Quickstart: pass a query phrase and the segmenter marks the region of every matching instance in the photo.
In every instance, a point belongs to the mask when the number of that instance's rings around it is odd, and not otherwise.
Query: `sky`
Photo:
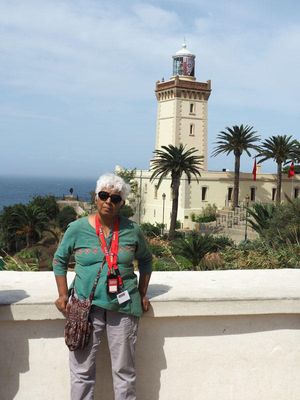
[[[300,78],[300,3],[296,0],[157,0],[0,0],[0,132],[1,142],[0,175],[85,177],[96,178],[102,173],[112,171],[117,164],[127,168],[148,169],[155,145],[156,113],[155,82],[163,78],[168,81],[172,74],[172,56],[179,50],[185,38],[189,50],[196,55],[196,79],[201,82],[212,81],[212,91],[208,105],[208,132],[209,154],[212,153],[218,133],[229,126],[244,124],[252,126],[263,139],[279,134],[288,134],[300,140]],[[234,169],[233,156],[208,158],[209,170]],[[253,160],[242,154],[241,171],[252,172]],[[276,172],[276,167],[272,161],[262,165],[262,172]]]

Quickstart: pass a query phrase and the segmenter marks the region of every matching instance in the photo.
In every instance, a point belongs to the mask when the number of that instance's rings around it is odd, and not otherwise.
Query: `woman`
[[[102,175],[97,182],[95,199],[97,210],[95,214],[78,220],[70,224],[54,256],[53,265],[59,296],[55,303],[58,309],[66,316],[68,309],[68,290],[66,276],[69,258],[74,252],[76,264],[75,292],[81,298],[89,297],[97,272],[102,268],[92,304],[90,318],[93,325],[93,329],[88,345],[82,350],[70,351],[71,393],[71,400],[89,400],[94,398],[94,391],[96,371],[95,360],[102,332],[106,329],[112,364],[112,370],[115,400],[136,400],[134,358],[138,321],[143,311],[148,311],[149,303],[146,293],[152,271],[151,262],[152,258],[144,238],[137,224],[118,215],[130,191],[130,187],[117,175]],[[133,266],[133,259],[138,260],[138,267],[140,275],[138,285]]]

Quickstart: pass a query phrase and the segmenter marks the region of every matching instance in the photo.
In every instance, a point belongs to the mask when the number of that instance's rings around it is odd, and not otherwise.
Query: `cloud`
[[[163,45],[160,39],[164,32],[174,32],[174,26],[180,26],[179,20],[174,12],[169,12],[147,4],[136,4],[129,13],[120,14],[116,8],[98,3],[86,2],[87,5],[93,5],[94,15],[88,6],[84,9],[72,5],[70,2],[54,2],[44,1],[38,5],[35,1],[5,3],[0,4],[0,24],[4,26],[0,39],[1,61],[0,72],[2,84],[26,88],[33,91],[64,95],[87,93],[93,96],[112,96],[112,86],[121,94],[143,97],[142,85],[136,85],[135,82],[144,82],[146,73],[156,68],[159,72],[159,64],[153,60],[163,55]],[[163,39],[168,47],[168,36]]]
[[[74,153],[82,136],[104,147],[109,155],[105,161],[113,160],[110,155],[114,153],[122,165],[135,162],[139,168],[142,159],[146,165],[154,145],[156,100],[154,94],[155,82],[163,77],[168,80],[172,73],[172,56],[179,48],[185,36],[189,50],[196,54],[196,76],[199,81],[212,80],[212,93],[209,103],[209,142],[213,141],[218,131],[233,123],[249,123],[272,129],[288,122],[287,129],[295,132],[299,121],[300,86],[298,67],[300,60],[300,50],[299,5],[289,0],[279,6],[277,2],[201,0],[150,0],[144,1],[94,0],[1,0],[0,5],[0,113],[12,122],[4,126],[8,133],[23,129],[29,137],[35,132],[47,132],[49,138],[59,139],[59,134],[65,144],[74,139]],[[116,153],[110,139],[113,135],[121,144],[122,149]],[[132,158],[132,150],[138,141],[141,151]],[[57,156],[65,151],[65,147],[52,146]]]

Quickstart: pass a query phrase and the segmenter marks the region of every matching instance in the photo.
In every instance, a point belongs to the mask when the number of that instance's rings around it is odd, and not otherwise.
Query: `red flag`
[[[252,172],[253,176],[253,180],[256,181],[257,166],[256,159],[255,157],[254,164]]]
[[[288,174],[288,178],[293,177],[295,174],[295,170],[294,163],[292,162],[289,169]]]

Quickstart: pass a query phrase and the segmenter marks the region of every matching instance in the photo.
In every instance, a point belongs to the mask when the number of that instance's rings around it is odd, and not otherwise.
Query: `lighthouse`
[[[195,60],[196,56],[189,51],[185,43],[183,43],[182,48],[173,55],[173,74],[168,81],[158,81],[156,84],[157,112],[156,135],[156,149],[172,144],[177,147],[181,142],[187,149],[193,147],[197,150],[196,154],[204,157],[203,169],[207,171],[207,155],[208,151],[207,140],[207,134],[208,116],[207,111],[208,105],[208,101],[211,91],[211,81],[203,82],[197,82],[195,75]]]

